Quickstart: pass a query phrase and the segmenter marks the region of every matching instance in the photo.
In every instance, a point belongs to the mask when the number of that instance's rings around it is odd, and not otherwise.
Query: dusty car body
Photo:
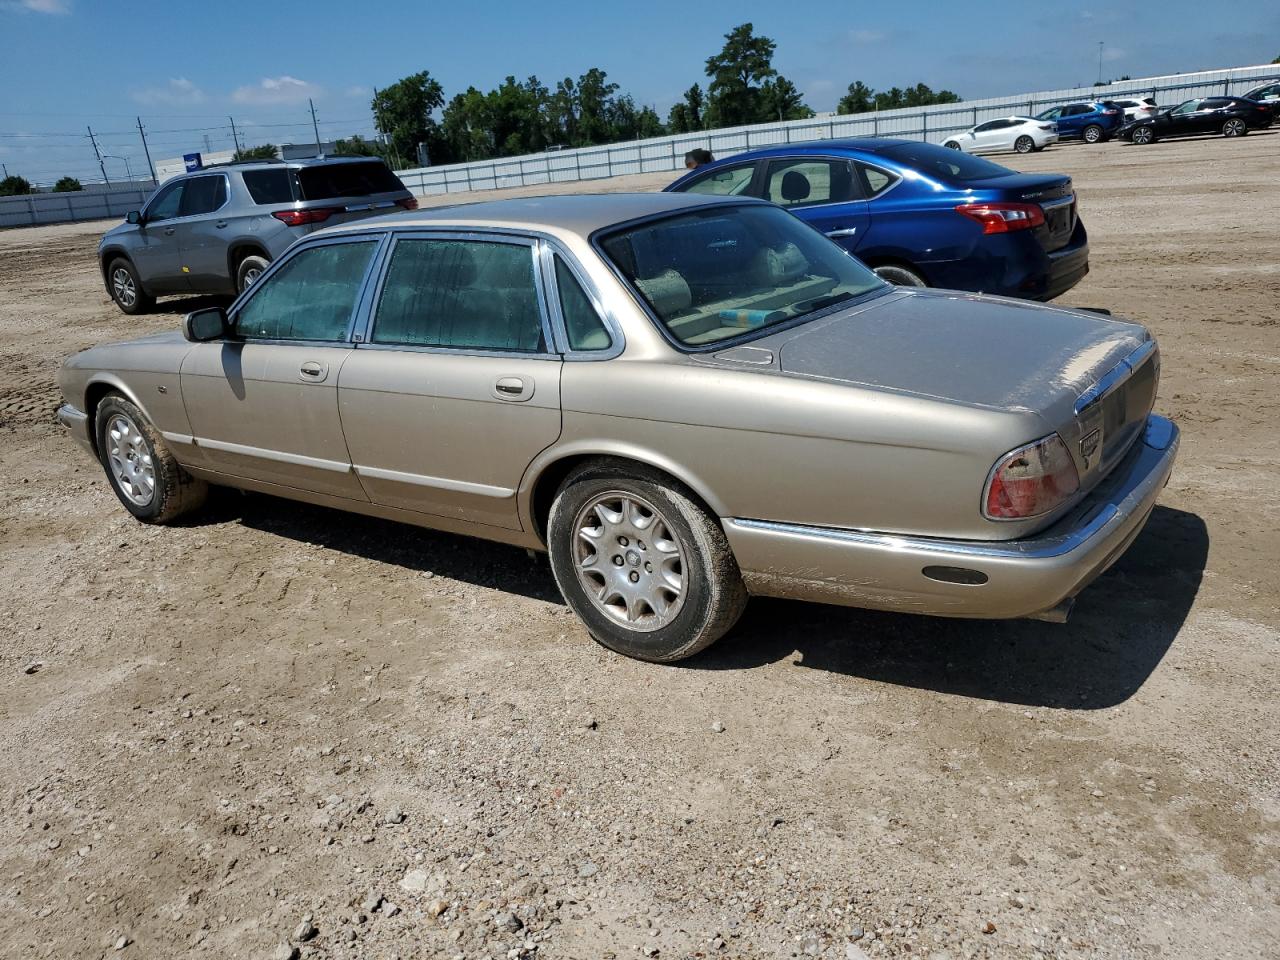
[[[202,483],[224,484],[550,552],[557,583],[598,640],[629,655],[668,661],[700,650],[732,626],[750,593],[952,617],[1061,619],[1070,600],[1118,557],[1139,533],[1172,469],[1179,431],[1152,411],[1160,354],[1145,327],[1099,315],[956,292],[890,287],[817,232],[761,201],[668,194],[518,199],[422,211],[320,231],[297,244],[229,309],[190,314],[181,332],[91,348],[65,361],[59,418],[105,470],[122,503],[142,520],[164,520],[192,504]],[[331,332],[321,339],[291,336],[336,302]]]

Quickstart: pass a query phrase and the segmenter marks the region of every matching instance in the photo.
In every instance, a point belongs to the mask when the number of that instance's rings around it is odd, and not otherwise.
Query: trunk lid
[[[1158,375],[1158,354],[1144,327],[1091,313],[940,291],[902,290],[865,305],[752,343],[777,352],[779,369],[788,374],[908,393],[971,406],[1038,413],[1048,429],[1059,433],[1073,453],[1084,489],[1092,487],[1125,453],[1142,428],[1153,402]]]
[[[1056,174],[1013,174],[984,180],[968,181],[963,185],[969,189],[983,192],[987,200],[1038,204],[1044,213],[1045,225],[1035,228],[1035,234],[1043,249],[1050,252],[1060,249],[1069,243],[1075,229],[1078,215],[1072,179],[1068,176]]]

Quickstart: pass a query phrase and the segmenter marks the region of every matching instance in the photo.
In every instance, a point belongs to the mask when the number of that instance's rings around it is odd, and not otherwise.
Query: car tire
[[[127,258],[117,257],[108,264],[106,275],[109,290],[112,298],[123,312],[130,315],[138,315],[148,311],[155,305],[155,299],[145,292],[135,267]]]
[[[1148,127],[1138,127],[1131,133],[1131,141],[1137,145],[1148,145],[1154,143],[1156,139],[1154,132]]]
[[[1095,124],[1091,124],[1082,130],[1082,137],[1085,143],[1094,144],[1101,142],[1104,138],[1104,132],[1101,126]]]
[[[145,523],[162,524],[170,522],[200,507],[206,499],[208,487],[205,481],[194,478],[177,463],[159,433],[135,404],[118,394],[110,394],[99,403],[95,415],[95,433],[99,457],[113,490],[126,509],[137,519]]]
[[[259,255],[252,254],[243,258],[238,265],[236,273],[236,287],[237,293],[242,293],[257,280],[269,265],[269,260]]]
[[[1238,118],[1232,118],[1225,122],[1222,129],[1222,133],[1224,137],[1234,137],[1245,136],[1248,132],[1248,126],[1244,121]]]
[[[957,142],[953,140],[949,140],[944,143],[944,147],[957,151],[961,150],[961,145]]]
[[[1035,146],[1034,140],[1029,136],[1024,135],[1017,138],[1014,145],[1015,151],[1020,154],[1029,154],[1034,150]]]
[[[548,518],[547,540],[553,574],[566,601],[598,643],[624,656],[666,664],[689,657],[708,647],[732,628],[743,612],[749,596],[720,522],[697,503],[692,494],[661,473],[641,465],[621,466],[608,461],[591,461],[572,471],[558,490]]]
[[[928,285],[924,278],[912,269],[900,264],[885,264],[872,268],[874,272],[881,278],[894,285],[909,287],[927,287]]]

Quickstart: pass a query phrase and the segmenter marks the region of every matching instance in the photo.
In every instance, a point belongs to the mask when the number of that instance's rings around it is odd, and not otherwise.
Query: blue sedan
[[[787,145],[749,151],[697,168],[665,188],[670,191],[759,197],[779,204],[836,241],[890,282],[913,286],[929,286],[1049,301],[1071,288],[1088,273],[1088,236],[1078,215],[1071,177],[1059,174],[1021,174],[978,157],[928,143],[894,139],[849,139]]]

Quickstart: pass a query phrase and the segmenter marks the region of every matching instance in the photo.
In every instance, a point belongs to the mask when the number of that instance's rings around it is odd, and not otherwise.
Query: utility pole
[[[238,135],[233,117],[229,116],[235,149],[238,154],[241,150],[241,146],[238,137]]]
[[[1099,49],[1098,54],[1098,85],[1102,85],[1102,65],[1104,41],[1098,41],[1098,45]]]
[[[110,182],[107,176],[103,159],[98,147],[97,143],[91,128],[87,126],[88,135],[91,141],[96,156],[99,163],[104,183],[110,187]]]
[[[321,144],[316,117],[313,100],[310,98],[308,99],[315,136],[316,150],[316,157],[322,156]]]
[[[150,156],[145,134],[141,120],[139,115],[137,118],[138,127],[149,169],[151,178],[154,183],[157,179],[155,169]]]
[[[7,179],[8,177],[7,169],[7,165],[1,162],[0,163],[0,167],[3,171],[3,179]]]

